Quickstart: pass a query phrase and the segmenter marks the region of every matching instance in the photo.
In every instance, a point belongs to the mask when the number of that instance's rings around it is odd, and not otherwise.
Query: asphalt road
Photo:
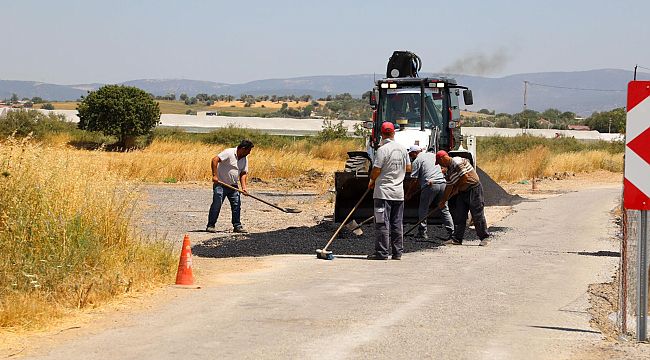
[[[516,212],[495,225],[505,228],[489,247],[477,247],[477,243],[409,253],[400,261],[370,261],[353,258],[337,258],[332,262],[305,255],[279,255],[266,258],[267,267],[258,271],[233,275],[228,283],[207,286],[200,290],[168,289],[176,294],[169,302],[118,321],[108,328],[64,341],[31,357],[41,359],[137,359],[298,358],[329,359],[360,358],[513,359],[557,359],[570,358],[601,339],[601,333],[589,326],[587,286],[591,283],[609,280],[618,258],[594,255],[599,251],[618,251],[611,238],[614,231],[609,212],[614,207],[620,188],[584,190],[538,201],[521,203],[515,207]]]

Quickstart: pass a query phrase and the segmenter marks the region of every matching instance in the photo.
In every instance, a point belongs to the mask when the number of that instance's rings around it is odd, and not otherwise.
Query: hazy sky
[[[421,56],[425,73],[442,71],[497,77],[516,73],[585,70],[605,68],[632,69],[637,64],[650,68],[650,0],[574,0],[517,1],[463,0],[382,1],[282,1],[194,1],[136,0],[128,1],[16,0],[2,2],[0,9],[0,79],[41,81],[60,84],[111,83],[148,78],[179,78],[234,83],[263,79],[319,75],[341,75],[385,72],[386,61],[394,49],[408,49]]]

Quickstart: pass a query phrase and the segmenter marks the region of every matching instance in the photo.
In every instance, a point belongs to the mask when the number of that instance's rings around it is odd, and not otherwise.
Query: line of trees
[[[277,103],[280,102],[308,102],[312,100],[313,96],[308,94],[300,95],[260,95],[256,96],[249,94],[242,94],[238,97],[223,94],[219,95],[215,94],[200,93],[193,96],[189,96],[185,93],[181,93],[177,100],[184,101],[186,105],[193,105],[199,103],[206,103],[211,106],[215,101],[224,102],[231,102],[236,100],[247,103],[252,105],[257,102],[268,101]],[[161,96],[155,96],[151,93],[151,97],[156,100],[163,100],[176,101],[176,94],[169,94]]]
[[[525,110],[515,114],[501,113],[496,113],[496,115],[494,110],[482,109],[477,112],[485,116],[464,116],[462,126],[469,126],[495,127],[508,128],[556,129],[564,130],[571,125],[583,125],[587,126],[592,130],[596,130],[604,133],[608,132],[619,133],[625,132],[625,123],[626,113],[624,108],[617,108],[609,111],[599,112],[594,112],[590,117],[584,118],[578,117],[575,113],[567,111],[563,112],[557,109],[551,108],[541,112],[533,110]]]

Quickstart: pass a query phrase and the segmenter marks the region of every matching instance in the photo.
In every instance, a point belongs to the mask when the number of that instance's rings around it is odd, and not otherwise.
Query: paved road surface
[[[359,358],[516,359],[563,359],[602,338],[598,331],[590,327],[586,289],[588,284],[608,280],[618,258],[581,255],[576,252],[617,251],[609,238],[614,230],[607,212],[614,207],[619,188],[585,190],[535,202],[525,202],[516,206],[517,212],[496,225],[509,228],[488,247],[479,247],[474,243],[405,255],[402,261],[369,261],[346,258],[325,261],[302,255],[270,257],[268,262],[271,266],[263,270],[234,276],[231,284],[207,287],[200,290],[169,289],[180,294],[167,305],[140,313],[106,330],[63,343],[34,357],[40,359],[140,359],[297,358],[330,359]]]

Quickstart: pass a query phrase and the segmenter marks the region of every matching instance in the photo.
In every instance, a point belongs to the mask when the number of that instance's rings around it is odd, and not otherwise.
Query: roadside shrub
[[[31,134],[32,138],[41,139],[47,135],[73,131],[77,125],[66,121],[64,115],[48,114],[47,115],[35,110],[17,110],[15,111],[10,111],[0,118],[0,136],[5,137],[15,133],[16,137],[24,137]]]
[[[339,139],[344,139],[348,138],[347,130],[344,126],[342,121],[335,123],[330,120],[324,120],[323,123],[322,130],[316,135],[316,139],[321,142],[329,141]]]

